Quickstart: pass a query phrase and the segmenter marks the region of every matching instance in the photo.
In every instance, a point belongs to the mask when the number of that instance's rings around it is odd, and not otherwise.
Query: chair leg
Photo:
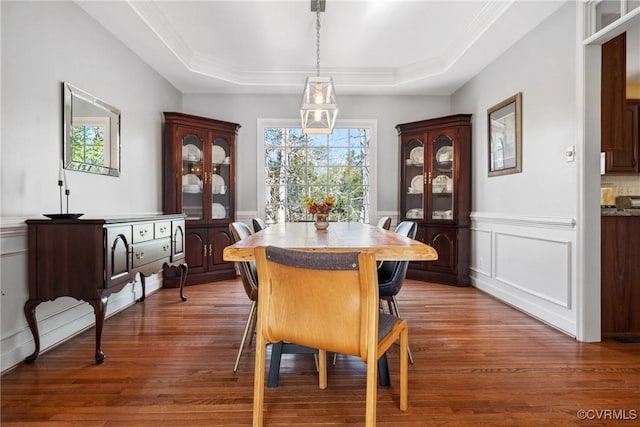
[[[327,365],[326,350],[318,350],[319,380],[319,389],[326,389],[327,385]]]
[[[257,307],[257,301],[252,301],[252,302],[248,318],[245,326],[243,335],[241,343],[238,352],[233,371],[234,373],[237,371],[243,350],[250,328],[253,335],[253,330],[252,326],[254,325],[254,321],[256,317]]]
[[[391,298],[390,304],[394,305],[393,306],[393,310],[395,313],[396,317],[401,318],[402,318],[399,311],[397,300],[395,295],[394,294]],[[409,345],[407,343],[407,351],[410,363],[413,365],[414,361]]]
[[[256,337],[255,365],[254,372],[254,388],[253,411],[253,427],[262,427],[263,423],[265,375],[266,342],[259,330]]]
[[[367,361],[367,373],[366,396],[366,409],[365,423],[366,427],[375,427],[376,425],[377,385],[377,364],[375,358],[370,358]]]
[[[408,404],[408,357],[409,353],[408,342],[408,329],[405,327],[400,334],[400,411],[406,411]]]

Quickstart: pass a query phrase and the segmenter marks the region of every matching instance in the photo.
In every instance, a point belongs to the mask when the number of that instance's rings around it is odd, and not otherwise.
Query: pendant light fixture
[[[333,81],[331,77],[320,77],[320,12],[324,10],[325,0],[311,0],[311,10],[316,12],[316,77],[307,77],[303,94],[300,111],[302,124],[303,133],[308,134],[328,134],[332,133],[338,111]]]

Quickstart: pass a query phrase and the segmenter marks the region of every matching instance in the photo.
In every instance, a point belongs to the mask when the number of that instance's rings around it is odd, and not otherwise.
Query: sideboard
[[[140,273],[142,296],[138,301],[145,300],[145,277],[158,272],[166,265],[180,267],[180,296],[184,302],[183,288],[187,273],[187,266],[185,262],[185,214],[133,218],[67,219],[30,219],[26,221],[28,229],[28,252],[29,298],[24,307],[24,312],[35,342],[35,351],[24,360],[28,363],[34,362],[40,352],[40,341],[35,312],[39,303],[65,296],[88,302],[94,309],[96,320],[96,340],[95,361],[101,364],[104,360],[104,354],[101,349],[101,337],[108,299],[109,295],[120,291]]]

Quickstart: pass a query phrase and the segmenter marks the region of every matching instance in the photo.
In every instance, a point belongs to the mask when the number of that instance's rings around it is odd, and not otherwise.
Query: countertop
[[[614,208],[601,208],[601,216],[608,216],[625,217],[629,217],[631,216],[636,217],[640,217],[640,209],[626,209],[618,210]]]

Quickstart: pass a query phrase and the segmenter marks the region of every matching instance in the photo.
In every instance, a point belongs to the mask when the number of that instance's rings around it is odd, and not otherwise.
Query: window
[[[330,216],[330,220],[362,222],[369,222],[375,207],[375,177],[374,164],[376,121],[339,121],[331,135],[304,135],[298,121],[259,121],[258,130],[262,146],[259,169],[265,172],[258,179],[260,215],[269,223],[277,223],[313,220],[312,216],[306,212],[304,204],[305,197],[311,197],[315,200],[321,200],[328,196],[335,197],[336,205]]]
[[[109,130],[109,118],[105,117],[75,117],[73,121],[71,132],[71,161],[91,165],[100,165],[109,164],[108,151],[105,146],[105,141],[110,141]]]

